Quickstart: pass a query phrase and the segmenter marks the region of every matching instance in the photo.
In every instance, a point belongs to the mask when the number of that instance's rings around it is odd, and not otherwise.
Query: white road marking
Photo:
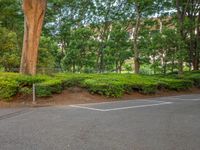
[[[88,107],[76,105],[69,105],[70,107],[79,108],[91,110],[100,111],[104,111],[106,110],[100,109],[99,109]]]
[[[200,101],[200,99],[191,99],[187,98],[187,99],[176,97],[171,97],[168,99],[175,99],[183,101]]]
[[[154,106],[165,105],[172,104],[172,102],[161,102],[163,103],[153,104],[139,105],[135,106],[123,107],[108,109],[98,109],[84,106],[74,105],[70,105],[70,107],[79,108],[85,109],[98,111],[105,112],[117,110],[122,110],[134,108],[139,108],[150,107]]]
[[[173,97],[180,98],[184,96],[200,96],[200,94],[186,94],[184,95],[171,96],[165,96],[168,97]]]
[[[140,108],[149,107],[163,105],[172,104],[172,102],[162,102],[164,103],[154,104],[140,105],[135,106],[123,107],[118,108],[106,109],[104,110],[107,111],[120,110],[122,110],[134,108]]]
[[[149,99],[150,100],[146,99],[136,99],[134,100],[123,100],[115,101],[117,100],[113,101],[106,102],[94,103],[96,102],[92,103],[78,104],[75,106],[79,105],[77,106],[88,106],[97,105],[110,104],[114,104],[118,103],[119,105],[119,103],[130,102],[144,102],[142,101],[147,102],[158,102],[162,103],[166,101],[153,100]]]

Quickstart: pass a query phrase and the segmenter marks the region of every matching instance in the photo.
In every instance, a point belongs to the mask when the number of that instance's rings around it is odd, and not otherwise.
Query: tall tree
[[[23,3],[23,9],[25,17],[24,24],[24,35],[23,48],[22,52],[21,63],[20,72],[23,74],[35,75],[36,73],[36,69],[38,53],[39,42],[43,24],[43,22],[45,14],[47,2],[47,0],[24,0]]]
[[[135,4],[136,18],[136,23],[133,35],[133,41],[134,57],[134,63],[135,73],[138,74],[139,72],[140,66],[139,57],[138,42],[138,34],[140,29],[141,19],[141,11],[140,7],[141,7],[139,3],[137,3]]]
[[[177,28],[179,33],[182,38],[183,41],[187,44],[188,54],[188,59],[190,70],[193,68],[194,70],[198,70],[199,68],[199,53],[198,46],[197,46],[199,42],[198,35],[199,22],[198,17],[200,13],[200,4],[199,0],[177,0],[175,1],[174,1],[177,12]],[[183,59],[181,56],[179,62],[180,66],[179,69],[179,73],[182,73],[183,71]]]
[[[138,47],[138,43],[140,35],[141,25],[142,27],[142,22],[144,22],[145,18],[152,15],[152,9],[154,5],[153,0],[142,0],[144,1],[138,0],[130,0],[128,1],[130,5],[133,9],[132,10],[131,17],[133,21],[133,37],[132,35],[133,43],[133,50],[132,48],[134,55],[134,71],[137,75],[139,73],[140,69],[140,52]]]

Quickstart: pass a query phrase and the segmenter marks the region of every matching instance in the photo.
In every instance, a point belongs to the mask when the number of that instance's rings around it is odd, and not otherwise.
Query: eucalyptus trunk
[[[31,75],[35,75],[36,73],[37,60],[38,56],[38,52],[39,42],[43,24],[46,8],[47,0],[24,0],[23,2],[24,20],[24,36],[22,52],[21,63],[20,69],[20,73],[25,74]]]

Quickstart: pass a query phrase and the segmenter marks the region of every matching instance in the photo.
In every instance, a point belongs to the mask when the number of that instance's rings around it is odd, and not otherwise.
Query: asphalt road
[[[127,101],[107,103],[82,105],[62,106],[39,108],[7,109],[0,109],[0,150],[200,150],[200,94],[198,95],[186,95],[175,97],[171,97],[157,98],[146,100]]]

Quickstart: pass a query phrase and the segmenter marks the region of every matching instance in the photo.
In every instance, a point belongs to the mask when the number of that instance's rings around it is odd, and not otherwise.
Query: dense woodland
[[[200,70],[200,0],[48,0],[42,33],[40,40],[37,68],[38,73],[66,72],[87,73],[103,73],[114,72],[119,73],[128,72],[132,72],[144,74],[164,74],[174,72],[182,73],[183,71]],[[22,0],[0,0],[0,70],[8,72],[18,72],[20,67],[20,62],[23,44],[24,24],[24,14],[22,8]]]

